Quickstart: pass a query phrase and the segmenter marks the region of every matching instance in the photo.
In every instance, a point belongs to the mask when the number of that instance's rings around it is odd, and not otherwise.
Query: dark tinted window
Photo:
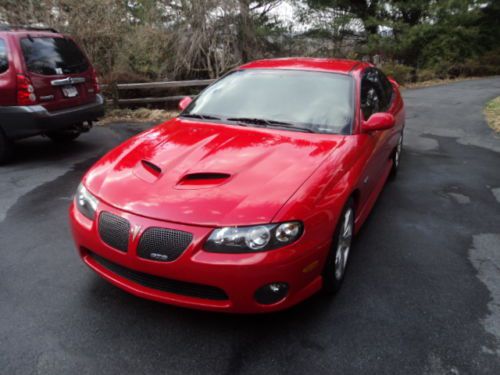
[[[8,68],[8,63],[6,46],[5,41],[2,39],[0,39],[0,73],[1,73],[5,72]]]
[[[262,69],[250,69],[235,72],[218,81],[203,92],[189,107],[184,114],[199,115],[211,115],[222,119],[247,118],[284,122],[320,133],[350,133],[353,114],[352,95],[352,80],[350,76],[330,73],[294,70]]]
[[[89,66],[88,62],[84,55],[73,41],[65,38],[57,38],[44,37],[40,38],[25,38],[21,40],[21,45],[28,71],[44,75],[53,75],[79,73],[86,71]]]
[[[365,121],[366,120],[374,113],[384,111],[384,106],[386,105],[382,88],[379,81],[377,71],[370,69],[364,74],[361,84],[361,107]]]

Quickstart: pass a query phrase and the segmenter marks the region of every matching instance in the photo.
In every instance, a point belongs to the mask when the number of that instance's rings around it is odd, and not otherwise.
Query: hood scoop
[[[149,161],[145,160],[141,160],[141,162],[144,168],[151,173],[156,175],[160,175],[162,173],[162,169],[158,166]]]
[[[215,172],[198,172],[196,173],[189,173],[183,176],[177,184],[176,188],[182,189],[186,189],[207,188],[217,186],[222,184],[228,181],[231,177],[231,175],[227,173]]]
[[[134,174],[141,179],[147,182],[153,183],[161,177],[163,171],[160,167],[153,163],[149,161],[143,159],[138,163],[134,169]]]

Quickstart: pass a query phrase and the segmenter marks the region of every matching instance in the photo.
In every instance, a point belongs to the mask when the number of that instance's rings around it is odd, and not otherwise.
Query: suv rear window
[[[0,73],[7,71],[8,67],[8,63],[6,46],[5,41],[2,39],[0,39]]]
[[[89,63],[79,48],[72,40],[64,38],[38,37],[29,37],[21,39],[21,46],[27,67],[27,69],[31,72],[43,75],[55,75],[81,73],[85,71],[89,68]]]

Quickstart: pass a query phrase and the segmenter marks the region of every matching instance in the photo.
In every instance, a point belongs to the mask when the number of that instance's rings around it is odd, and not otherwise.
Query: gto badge
[[[168,256],[163,254],[155,253],[150,253],[150,258],[161,261],[166,261],[168,260]]]
[[[132,228],[131,233],[132,241],[135,241],[139,234],[141,230],[141,226],[137,225],[136,225]]]

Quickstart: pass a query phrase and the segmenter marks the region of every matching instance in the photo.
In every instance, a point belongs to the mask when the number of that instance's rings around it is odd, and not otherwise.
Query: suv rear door
[[[93,87],[93,69],[87,58],[72,39],[61,35],[53,34],[47,34],[35,35],[28,33],[19,37],[20,48],[24,57],[25,72],[33,84],[39,103],[50,111],[82,105],[94,101],[96,94]]]

